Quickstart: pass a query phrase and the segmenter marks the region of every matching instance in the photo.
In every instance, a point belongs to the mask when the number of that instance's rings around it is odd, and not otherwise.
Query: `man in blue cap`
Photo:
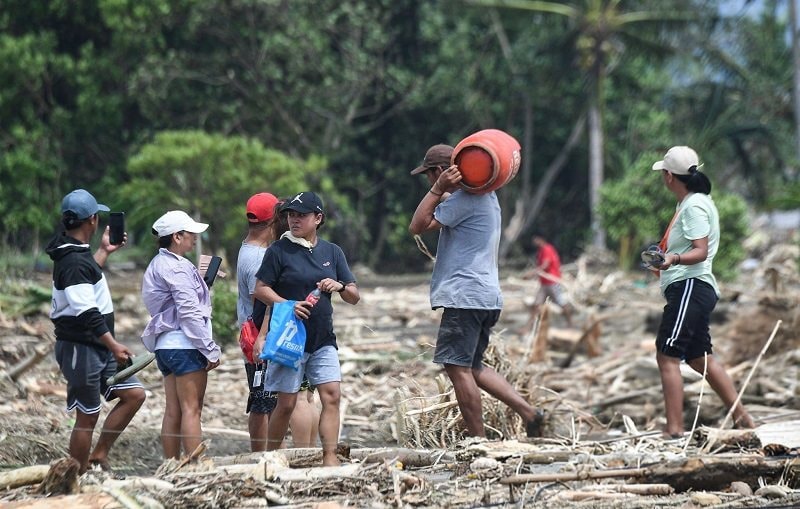
[[[56,340],[55,353],[56,359],[67,382],[67,410],[76,409],[76,417],[69,444],[69,454],[80,463],[80,473],[85,472],[91,466],[109,472],[108,455],[110,448],[144,402],[146,396],[142,385],[135,376],[110,386],[105,381],[116,373],[118,364],[124,365],[133,355],[129,349],[115,340],[113,307],[109,289],[102,267],[110,254],[126,243],[115,245],[110,243],[108,226],[103,234],[99,249],[92,255],[89,244],[99,225],[98,212],[111,210],[105,205],[99,204],[90,193],[82,189],[77,189],[66,195],[62,201],[62,223],[64,230],[58,233],[45,249],[54,263],[51,318],[54,324]],[[92,449],[92,436],[102,405],[100,398],[101,392],[106,400],[120,399],[106,418],[96,446]]]

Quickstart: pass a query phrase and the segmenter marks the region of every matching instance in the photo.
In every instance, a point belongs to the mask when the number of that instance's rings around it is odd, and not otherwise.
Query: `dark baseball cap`
[[[450,167],[452,154],[454,149],[453,147],[445,144],[437,144],[428,149],[420,166],[411,171],[410,175],[415,175],[437,167]]]
[[[302,213],[311,213],[324,214],[323,205],[322,201],[319,196],[314,193],[309,191],[299,193],[291,198],[287,199],[281,208],[282,212],[290,210]]]
[[[65,196],[62,201],[61,210],[62,214],[67,212],[71,212],[75,214],[79,220],[85,219],[101,211],[109,212],[110,208],[103,204],[99,204],[95,198],[87,191],[83,189],[76,189]]]

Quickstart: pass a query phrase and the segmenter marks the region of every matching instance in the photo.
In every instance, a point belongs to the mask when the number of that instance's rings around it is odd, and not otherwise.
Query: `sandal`
[[[539,438],[543,436],[544,427],[546,415],[544,411],[540,409],[537,409],[534,418],[526,422],[526,431],[527,437],[532,438]]]

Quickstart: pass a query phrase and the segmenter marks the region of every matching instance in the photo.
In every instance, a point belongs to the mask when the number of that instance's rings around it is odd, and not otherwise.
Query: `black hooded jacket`
[[[89,246],[63,232],[54,237],[45,250],[54,262],[51,318],[55,327],[56,340],[88,344],[105,347],[98,338],[109,331],[113,336],[114,321],[113,306],[107,281],[101,268],[95,260]]]

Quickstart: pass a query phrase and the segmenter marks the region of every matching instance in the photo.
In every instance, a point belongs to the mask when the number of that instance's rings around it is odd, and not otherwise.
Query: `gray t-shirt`
[[[255,289],[256,279],[256,275],[261,265],[267,247],[249,244],[243,242],[238,254],[237,265],[238,298],[237,303],[237,317],[239,328],[253,312],[253,294]]]
[[[432,308],[484,309],[491,310],[502,309],[502,298],[498,275],[498,252],[501,229],[501,210],[495,193],[471,194],[459,189],[437,206],[434,212],[435,219],[443,225],[440,232],[435,263],[431,280],[430,300]]]

